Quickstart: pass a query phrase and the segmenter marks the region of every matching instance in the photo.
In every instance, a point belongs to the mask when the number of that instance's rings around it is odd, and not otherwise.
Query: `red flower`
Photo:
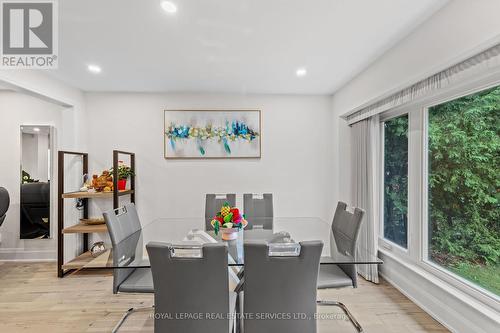
[[[241,218],[238,208],[232,208],[230,211],[233,215],[232,219],[234,223],[235,222],[241,220]]]

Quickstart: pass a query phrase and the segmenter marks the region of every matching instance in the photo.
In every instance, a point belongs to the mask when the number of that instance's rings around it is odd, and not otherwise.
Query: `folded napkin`
[[[217,240],[215,239],[207,233],[205,231],[197,229],[191,230],[184,239],[186,241],[197,241],[203,243],[201,244],[210,243],[217,243]]]

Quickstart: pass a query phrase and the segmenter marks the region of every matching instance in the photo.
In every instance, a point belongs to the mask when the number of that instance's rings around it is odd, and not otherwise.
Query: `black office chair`
[[[50,224],[50,183],[46,182],[37,182],[35,183],[27,183],[21,185],[21,223],[20,236],[22,239],[45,238],[49,238]]]
[[[6,217],[6,214],[8,210],[10,203],[10,199],[8,191],[4,188],[0,186],[0,226],[2,225]]]

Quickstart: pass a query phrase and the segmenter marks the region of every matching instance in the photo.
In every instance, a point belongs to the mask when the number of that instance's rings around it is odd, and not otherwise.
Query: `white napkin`
[[[217,240],[216,240],[211,236],[209,234],[202,230],[197,229],[191,230],[184,239],[184,241],[197,241],[201,243],[201,244],[210,243],[217,243]]]

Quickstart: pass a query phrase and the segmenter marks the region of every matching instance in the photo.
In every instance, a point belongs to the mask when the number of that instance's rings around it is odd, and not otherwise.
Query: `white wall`
[[[453,0],[393,48],[376,61],[372,65],[335,93],[334,108],[338,114],[343,114],[354,108],[394,90],[414,82],[440,70],[454,62],[459,62],[478,46],[500,42],[500,22],[497,15],[500,10],[500,2],[496,0]]]
[[[334,147],[335,155],[339,157],[337,178],[335,182],[339,185],[338,199],[352,201],[350,180],[351,176],[350,149],[351,141],[349,127],[339,116],[357,107],[368,104],[381,96],[385,96],[443,69],[499,42],[500,42],[500,21],[497,16],[500,11],[500,0],[454,0],[438,12],[409,36],[390,50],[359,75],[332,96],[333,123],[339,135],[337,143]],[[459,291],[444,290],[434,281],[430,281],[428,277],[416,272],[412,274],[396,260],[386,260],[380,271],[401,290],[449,328],[457,332],[491,332],[491,328],[499,323],[486,316],[477,307],[468,306],[466,299],[459,297]],[[414,288],[410,288],[411,285],[425,286],[429,293],[423,293]],[[427,295],[439,295],[442,302],[431,304],[432,300]],[[461,311],[451,310],[450,305]],[[407,272],[404,276],[396,272]]]
[[[1,234],[0,251],[0,259],[23,259],[27,258],[40,259],[55,258],[56,250],[56,238],[45,240],[19,240],[20,218],[20,176],[21,154],[21,138],[20,125],[53,125],[57,130],[59,140],[55,143],[61,147],[60,138],[65,137],[65,131],[71,131],[71,128],[63,127],[63,107],[34,97],[16,92],[0,91],[0,126],[2,153],[0,155],[0,186],[4,187],[9,191],[11,203],[6,219],[0,229]],[[56,220],[52,219],[51,224],[55,227]],[[38,148],[37,144],[34,149]]]
[[[0,84],[24,94],[63,108],[65,110],[61,114],[61,125],[56,129],[57,135],[57,145],[54,150],[67,150],[80,151],[85,150],[86,139],[84,135],[86,126],[84,122],[85,102],[82,92],[48,76],[43,70],[0,70]],[[0,230],[0,236],[4,241],[0,246],[0,259],[14,260],[25,259],[29,260],[48,259],[56,259],[56,247],[57,236],[54,228],[52,234],[53,240],[19,240],[19,230],[10,229],[14,224],[19,225],[18,219],[5,221]],[[67,258],[78,251],[79,242],[75,241],[76,235],[65,236],[68,241],[64,244]],[[11,116],[14,124],[17,116],[7,103],[8,109],[0,108],[0,114],[2,122],[5,118],[5,124],[12,122]],[[69,216],[67,224],[73,224],[77,221],[74,209],[71,211],[72,203],[68,202],[66,211]],[[74,177],[74,173],[67,176],[66,184],[74,186],[80,182],[80,177]],[[78,170],[78,162],[71,160],[67,162],[67,171],[73,171]],[[13,179],[17,179],[18,169],[15,175],[11,175],[12,169],[10,169],[9,174],[1,175]],[[8,133],[9,137],[7,141],[12,140],[10,130],[2,134],[2,138]],[[54,195],[51,200],[56,204],[56,196]],[[13,199],[19,201],[19,194]],[[57,186],[57,179],[52,180]],[[39,118],[39,113],[33,113]],[[54,227],[56,222],[54,218]]]
[[[85,131],[84,117],[85,109],[85,102],[83,94],[80,90],[67,85],[47,75],[45,71],[41,70],[0,70],[0,84],[14,89],[18,91],[52,103],[64,106],[68,112],[63,112],[63,117],[64,127],[73,129],[64,132],[64,136],[60,141],[63,146],[58,148],[66,150],[78,150],[85,149],[85,145],[86,139],[84,135]]]
[[[333,214],[334,192],[331,185],[333,180],[333,158],[332,151],[335,133],[331,126],[332,120],[330,97],[323,96],[250,95],[170,94],[90,93],[86,95],[90,168],[95,173],[111,166],[113,149],[135,152],[137,161],[137,206],[144,224],[160,217],[202,217],[204,213],[204,193],[252,193],[273,192],[275,216],[317,216],[329,220]],[[163,112],[165,108],[200,109],[262,109],[262,159],[214,160],[165,160],[163,156]]]
[[[479,50],[500,42],[500,21],[497,16],[500,11],[500,1],[494,0],[454,0],[447,5],[356,77],[335,93],[331,100],[334,114],[334,126],[338,126],[337,132],[340,134],[338,144],[334,148],[338,156],[349,156],[350,148],[350,137],[347,123],[338,117],[355,108],[369,103],[378,98],[395,92],[472,55]],[[350,180],[350,158],[342,158],[339,165],[338,182],[340,188],[351,188],[344,182]],[[343,191],[339,195],[340,199],[347,200],[351,199],[350,191]]]

